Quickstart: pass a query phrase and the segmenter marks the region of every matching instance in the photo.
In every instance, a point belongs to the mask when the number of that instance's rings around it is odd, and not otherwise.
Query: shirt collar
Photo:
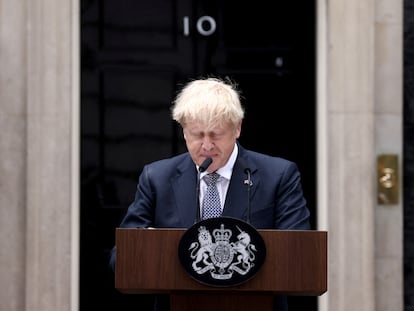
[[[216,171],[220,176],[226,178],[224,179],[230,180],[231,178],[233,168],[237,158],[238,152],[238,148],[237,144],[235,144],[232,152],[227,162],[224,166],[220,168]],[[203,176],[207,174],[207,172],[203,172],[200,177],[202,178]]]

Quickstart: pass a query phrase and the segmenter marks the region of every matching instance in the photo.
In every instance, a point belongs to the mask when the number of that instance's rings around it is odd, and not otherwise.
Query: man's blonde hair
[[[172,118],[184,127],[187,121],[196,121],[205,124],[221,124],[230,122],[237,126],[244,117],[244,110],[241,105],[240,98],[236,85],[230,80],[226,81],[216,78],[206,78],[202,79],[194,80],[187,84],[177,96],[172,107]]]

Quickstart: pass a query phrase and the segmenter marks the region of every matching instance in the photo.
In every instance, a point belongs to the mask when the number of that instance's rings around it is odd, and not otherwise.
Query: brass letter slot
[[[379,155],[377,159],[377,173],[378,183],[377,187],[378,197],[378,204],[384,205],[391,204],[398,204],[399,200],[399,188],[398,161],[398,155]]]

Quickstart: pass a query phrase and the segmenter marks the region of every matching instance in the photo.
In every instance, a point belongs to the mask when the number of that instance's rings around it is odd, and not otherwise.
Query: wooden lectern
[[[321,295],[327,291],[327,231],[271,230],[258,230],[265,242],[267,254],[263,266],[253,278],[240,285],[232,287],[215,287],[204,285],[190,277],[181,265],[178,256],[178,244],[186,229],[134,229],[116,228],[116,237],[117,255],[115,277],[115,288],[123,293],[138,294],[145,293],[149,294],[164,293],[170,294],[171,311],[210,310],[218,308],[225,310],[272,310],[274,295]]]

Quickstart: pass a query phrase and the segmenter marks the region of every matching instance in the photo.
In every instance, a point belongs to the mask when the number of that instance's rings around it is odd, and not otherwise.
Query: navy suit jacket
[[[222,215],[246,220],[248,207],[247,200],[247,186],[244,182],[247,177],[242,163],[238,159],[243,158],[246,165],[250,168],[252,185],[250,191],[250,224],[257,229],[278,229],[303,230],[310,229],[309,218],[309,213],[302,190],[300,174],[295,163],[284,159],[247,150],[238,145],[239,150],[228,189]],[[189,228],[195,223],[197,210],[196,188],[197,170],[189,154],[185,153],[174,157],[157,161],[145,166],[140,176],[134,202],[129,207],[120,227],[133,228],[153,227],[158,228]],[[111,255],[110,264],[114,270],[116,249],[114,248]]]
[[[158,161],[145,166],[139,180],[134,202],[129,207],[127,213],[120,226],[133,228],[140,227],[173,228],[188,228],[194,224],[196,217],[196,186],[197,170],[188,152],[175,157]],[[262,154],[244,149],[239,145],[238,158],[242,157],[251,171],[252,186],[250,192],[251,203],[250,224],[258,229],[309,229],[309,214],[303,194],[301,184],[300,174],[295,164],[287,160]],[[226,198],[222,215],[239,218],[245,220],[247,216],[247,197],[246,174],[240,161],[236,160]]]

